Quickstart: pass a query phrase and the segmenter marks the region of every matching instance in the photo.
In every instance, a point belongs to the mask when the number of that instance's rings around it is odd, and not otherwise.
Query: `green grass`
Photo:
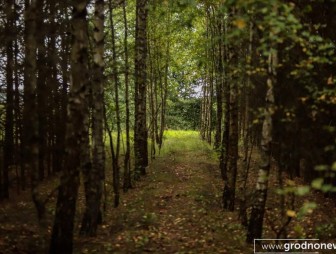
[[[156,157],[166,157],[174,154],[174,159],[180,160],[194,160],[195,153],[199,160],[201,157],[205,160],[209,159],[213,161],[217,161],[218,159],[217,155],[214,151],[211,145],[206,142],[201,140],[199,132],[194,130],[168,130],[164,132],[163,140],[163,144],[160,153],[157,145],[155,145],[156,149]],[[125,153],[125,146],[126,139],[124,131],[121,137],[120,152],[120,156],[123,157]],[[107,134],[105,140],[107,156],[107,161],[111,160],[111,152]],[[133,139],[133,132],[129,134],[131,134],[131,162],[134,158]],[[114,131],[112,134],[114,144],[114,148],[116,148],[116,140],[117,136]],[[148,139],[148,154],[150,154],[151,144],[151,139]],[[108,161],[108,165],[111,163]],[[122,158],[120,162],[122,163]]]
[[[169,130],[164,133],[164,140],[161,152],[162,155],[181,152],[190,152],[197,151],[205,153],[210,154],[212,153],[212,149],[210,145],[200,139],[199,132],[195,131],[187,130]]]

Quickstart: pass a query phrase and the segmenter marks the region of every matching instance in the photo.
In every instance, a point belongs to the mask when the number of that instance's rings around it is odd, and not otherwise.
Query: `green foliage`
[[[335,239],[336,237],[336,221],[335,219],[331,219],[333,220],[328,223],[325,223],[317,226],[315,229],[315,233],[317,238],[324,239]]]
[[[144,226],[148,228],[148,227],[156,224],[157,222],[157,215],[154,213],[145,213],[142,218],[142,221],[141,221],[143,225]]]
[[[319,165],[315,167],[315,170],[318,171],[321,177],[316,178],[312,181],[311,185],[313,189],[321,191],[325,193],[332,192],[336,192],[336,187],[334,183],[336,175],[336,162],[335,162],[330,165]]]
[[[199,128],[201,101],[199,98],[191,98],[189,99],[178,99],[175,101],[168,101],[167,124],[167,128],[172,129],[191,130],[189,129],[195,130]]]
[[[317,204],[314,202],[305,202],[300,209],[297,215],[298,218],[301,219],[308,214],[310,214],[314,211],[313,210],[317,208]]]

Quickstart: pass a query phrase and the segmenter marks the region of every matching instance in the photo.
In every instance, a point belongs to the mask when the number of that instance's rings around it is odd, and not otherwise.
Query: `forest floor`
[[[218,169],[218,161],[215,154],[210,146],[200,140],[196,132],[171,132],[166,140],[160,155],[150,163],[148,174],[135,184],[134,188],[121,196],[121,202],[119,208],[113,208],[113,195],[108,181],[106,201],[107,205],[103,223],[96,238],[85,238],[77,236],[83,211],[84,197],[82,188],[80,192],[76,220],[76,231],[74,245],[74,253],[204,253],[253,254],[253,246],[245,243],[245,229],[240,223],[237,212],[227,212],[222,209],[221,202],[223,184]],[[51,229],[56,197],[47,205],[48,219],[43,228],[37,226],[36,214],[28,192],[12,198],[13,199],[0,205],[0,253],[8,254],[33,253],[46,253]],[[313,211],[309,211],[303,219],[294,217],[287,229],[287,238],[318,237],[322,239],[335,239],[336,233],[335,220],[336,212],[331,200],[318,193],[313,193],[307,196],[296,198],[293,209],[297,212],[305,200],[313,201],[320,205]],[[277,229],[281,228],[282,219],[277,222],[279,215],[279,195],[275,194],[275,188],[271,188],[268,201],[264,233],[264,238],[274,238]],[[253,154],[247,192],[251,192],[255,184],[257,161],[257,156]],[[52,180],[45,185],[46,190],[56,183]],[[270,184],[275,186],[275,177],[271,177]],[[291,181],[288,184],[300,184],[300,180]]]

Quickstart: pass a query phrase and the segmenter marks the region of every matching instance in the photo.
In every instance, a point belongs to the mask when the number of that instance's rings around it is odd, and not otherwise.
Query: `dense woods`
[[[203,178],[202,182],[186,183],[183,188],[194,188],[207,184],[212,187],[204,193],[210,209],[203,217],[215,216],[214,223],[233,224],[225,218],[235,217],[243,243],[238,253],[251,253],[254,241],[264,237],[280,239],[318,237],[305,232],[304,218],[319,210],[318,198],[331,205],[322,211],[335,210],[336,132],[335,46],[336,40],[335,21],[336,0],[299,1],[261,0],[239,1],[211,0],[93,0],[54,1],[50,0],[1,1],[0,10],[0,204],[6,210],[10,204],[19,204],[22,197],[34,207],[33,221],[39,229],[39,236],[45,242],[33,250],[25,249],[22,253],[42,252],[57,253],[73,253],[78,239],[98,239],[108,223],[118,229],[118,225],[108,220],[110,212],[121,221],[127,214],[126,203],[137,200],[147,188],[158,181],[166,184],[152,187],[163,192],[153,197],[152,205],[160,198],[165,202],[173,197],[161,194],[172,184],[165,168],[172,174],[182,169],[175,181]],[[106,252],[141,253],[147,250],[135,240],[132,252],[118,244],[107,247]],[[9,241],[5,240],[6,231],[4,227],[0,231],[0,253],[3,246],[6,253],[15,253]],[[159,204],[153,212],[144,215],[137,223],[154,221],[162,212]],[[327,221],[329,238],[336,237],[336,221]],[[225,237],[212,241],[215,253]],[[153,252],[170,253],[168,249],[157,247]],[[1,212],[0,222],[4,225],[8,215]],[[183,251],[211,251],[206,249],[187,248]],[[198,132],[199,142],[187,131]],[[146,228],[150,233],[157,234],[154,226]],[[183,167],[183,162],[191,167],[190,172]],[[218,220],[217,208],[223,218]],[[235,232],[228,226],[228,234]],[[186,194],[186,200],[194,200]],[[175,220],[183,220],[175,214]]]

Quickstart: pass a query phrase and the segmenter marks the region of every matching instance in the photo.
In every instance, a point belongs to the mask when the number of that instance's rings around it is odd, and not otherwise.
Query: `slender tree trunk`
[[[4,163],[2,168],[3,172],[0,172],[2,181],[2,188],[0,191],[0,200],[4,198],[7,199],[9,198],[9,171],[11,166],[15,162],[13,161],[14,147],[14,106],[13,73],[13,66],[14,62],[13,55],[13,44],[11,36],[6,42],[6,55],[7,59],[6,64],[6,81],[7,85],[6,90],[6,100],[5,111],[6,109],[5,128],[4,153],[3,155]],[[8,33],[12,33],[13,26],[14,12],[14,8],[12,1],[8,1],[6,5],[6,9],[7,23]]]
[[[88,173],[88,177],[86,185],[86,207],[82,223],[81,234],[89,236],[95,236],[96,234],[98,224],[101,220],[100,208],[102,195],[102,184],[104,176],[105,166],[104,144],[103,139],[104,106],[103,86],[104,80],[104,0],[95,0],[94,33],[94,44],[95,42],[94,50],[93,67],[92,96],[93,101],[92,108],[92,143],[93,149],[92,158],[92,168]]]
[[[64,167],[65,159],[65,152],[64,154],[65,147],[67,115],[68,94],[69,86],[69,79],[70,73],[69,68],[70,56],[69,58],[70,52],[70,38],[68,38],[67,33],[71,32],[70,29],[70,25],[66,22],[69,18],[68,15],[65,15],[65,21],[60,28],[62,32],[61,37],[62,42],[61,45],[61,59],[60,63],[62,80],[60,91],[60,119],[58,131],[58,140],[56,141],[56,145],[54,149],[53,160],[56,162],[58,162],[57,165],[53,165],[53,172],[57,172],[61,171]],[[62,7],[62,12],[66,14],[67,13],[68,3],[67,3]]]
[[[126,117],[125,121],[126,133],[126,149],[124,163],[124,182],[123,187],[124,191],[126,191],[130,188],[132,187],[131,178],[131,158],[130,153],[131,155],[130,138],[130,117],[129,94],[129,64],[128,39],[128,25],[126,7],[126,1],[124,1],[123,4],[123,9],[124,31],[125,29],[124,40],[125,62],[125,97]]]
[[[56,1],[52,0],[53,1],[47,1],[49,9],[48,21],[50,29],[48,48],[48,54],[49,58],[48,65],[50,72],[47,81],[50,87],[49,98],[49,108],[48,115],[50,116],[48,120],[48,148],[46,168],[49,174],[52,172],[58,172],[63,167],[64,161],[63,155],[64,147],[66,115],[63,111],[66,105],[63,105],[63,100],[66,101],[67,93],[63,94],[63,84],[68,81],[68,76],[64,77],[62,72],[62,84],[58,79],[58,63],[61,67],[62,71],[68,67],[63,67],[64,62],[68,62],[68,56],[63,55],[60,61],[58,56],[57,37],[60,33],[62,37],[62,48],[60,51],[64,51],[69,54],[69,47],[68,43],[64,43],[64,39],[62,31],[67,25],[62,24],[60,27],[55,21],[57,13],[57,8],[62,8],[57,5]],[[68,22],[68,17],[66,15],[63,23]],[[67,9],[63,7],[61,10],[64,14]]]
[[[207,141],[210,145],[212,143],[212,139],[213,123],[213,110],[214,92],[214,82],[213,71],[211,71],[210,74],[209,84],[208,97],[208,102],[207,109],[208,113],[207,126]],[[214,147],[216,147],[215,144]]]
[[[25,183],[24,170],[22,156],[22,125],[21,114],[20,99],[19,76],[19,68],[18,57],[19,53],[18,44],[18,38],[15,39],[14,48],[14,81],[15,85],[14,96],[14,109],[15,131],[15,153],[14,158],[15,156],[16,167],[19,167],[20,169],[18,180],[18,191],[26,189],[25,188]],[[16,16],[17,14],[17,10],[15,10]],[[17,9],[17,7],[14,8]]]
[[[272,134],[273,124],[272,117],[274,113],[274,93],[273,88],[276,84],[276,68],[278,60],[277,59],[277,54],[276,50],[272,48],[269,56],[268,71],[267,87],[267,91],[265,99],[266,104],[262,129],[261,148],[261,163],[259,167],[258,177],[256,189],[256,199],[254,204],[253,204],[250,221],[249,222],[247,236],[247,242],[252,243],[255,238],[261,238],[262,234],[263,222],[264,217],[268,186],[268,179],[271,161],[271,152]]]
[[[215,77],[216,87],[216,93],[217,115],[217,119],[214,146],[215,149],[218,149],[220,145],[222,133],[222,129],[223,107],[223,97],[222,99],[223,91],[223,56],[222,47],[223,43],[221,39],[219,39],[214,46],[213,57],[217,59],[214,60],[215,64],[215,71],[216,79]],[[222,25],[223,19],[222,15],[218,14],[218,17],[214,17],[214,21],[213,23],[217,24],[217,29],[213,28],[213,37],[217,37],[222,38]]]
[[[156,87],[157,83],[157,79],[156,74],[154,70],[154,57],[155,51],[153,55],[150,49],[150,43],[148,43],[149,73],[149,87],[148,91],[149,99],[150,119],[150,124],[149,128],[150,134],[151,143],[150,152],[150,156],[151,160],[155,159],[156,149],[155,150],[156,139],[155,135],[157,126],[156,121],[156,117],[155,113],[156,113],[155,107],[156,107],[154,96],[154,87]],[[150,37],[149,40],[147,41],[150,41]]]
[[[247,180],[249,175],[250,159],[253,147],[250,136],[251,131],[250,103],[251,80],[250,76],[247,76],[245,85],[244,89],[242,93],[245,99],[242,108],[244,116],[244,121],[245,121],[243,133],[243,154],[244,152],[243,162],[242,166],[243,166],[242,176],[243,182],[241,187],[242,198],[240,202],[239,215],[243,226],[248,226],[247,210],[246,201],[246,192]],[[252,53],[253,47],[252,42],[253,44],[253,25],[251,21],[249,28],[249,38],[248,51],[246,56],[247,64],[251,66]],[[251,142],[251,148],[249,145]]]
[[[86,109],[87,105],[85,101],[85,95],[89,86],[88,69],[88,46],[86,13],[87,0],[78,0],[73,2],[74,7],[73,11],[72,24],[73,40],[71,60],[71,69],[72,81],[70,89],[68,108],[68,114],[66,130],[66,153],[65,166],[62,173],[58,196],[54,223],[52,231],[52,235],[49,252],[56,253],[68,254],[72,253],[73,243],[73,233],[79,182],[79,175],[81,164],[80,160],[81,156],[81,147],[85,138],[86,132],[83,122],[87,121]]]
[[[50,70],[46,68],[47,63],[46,58],[47,50],[45,44],[45,32],[39,32],[37,38],[37,46],[38,50],[37,59],[37,70],[38,74],[37,81],[37,101],[38,119],[39,151],[39,165],[38,172],[40,181],[44,179],[45,175],[45,160],[47,148],[47,116],[48,112],[47,103],[48,99],[47,90],[47,71],[50,72]],[[37,0],[37,11],[40,15],[37,15],[36,23],[37,27],[43,27],[47,24],[44,24],[44,0]]]
[[[135,115],[134,138],[135,171],[135,178],[138,179],[142,175],[146,175],[146,168],[148,165],[148,149],[147,138],[148,136],[146,122],[146,106],[147,74],[146,62],[147,56],[147,27],[148,5],[148,0],[136,0],[136,24],[135,47]]]
[[[223,78],[224,86],[223,84],[224,93],[223,114],[224,114],[223,123],[223,130],[221,147],[220,162],[221,175],[223,180],[225,181],[227,177],[228,156],[230,148],[229,144],[230,126],[230,88],[231,90],[229,75],[227,71],[226,74]],[[226,65],[227,70],[228,68],[229,51],[227,45],[225,45],[224,48],[223,56],[223,61]],[[225,22],[224,27],[224,36],[226,36],[228,28],[228,26]]]
[[[117,52],[115,40],[116,40],[115,36],[115,32],[113,12],[112,1],[109,1],[110,21],[111,30],[112,52],[113,59],[112,63],[112,67],[114,82],[115,107],[116,117],[117,133],[117,137],[115,145],[115,149],[110,141],[112,146],[111,149],[113,148],[112,155],[113,182],[113,186],[115,197],[114,202],[114,206],[117,207],[119,206],[120,190],[119,192],[120,186],[120,167],[119,162],[120,148],[121,126],[120,110],[119,103],[119,84],[120,84],[118,71],[117,64]],[[108,132],[110,136],[110,133],[112,130]]]
[[[205,99],[206,93],[206,89],[207,81],[205,80],[202,85],[202,94],[201,111],[201,128],[200,132],[202,140],[205,140],[206,122],[205,111],[205,107],[206,97]]]
[[[170,5],[168,3],[167,16],[166,35],[167,33],[166,40],[165,57],[164,68],[163,81],[164,82],[160,81],[161,104],[160,119],[160,127],[158,137],[158,141],[159,153],[161,149],[163,144],[163,139],[164,131],[166,127],[166,115],[167,109],[168,87],[168,83],[169,67],[171,59],[171,54],[170,50],[171,46],[171,36],[170,38],[171,30],[171,22],[172,18],[171,9]],[[160,80],[161,78],[163,76],[160,76]]]
[[[170,42],[168,37],[168,40],[166,48],[166,59],[165,63],[164,82],[162,87],[161,85],[161,103],[160,122],[159,140],[158,144],[159,148],[159,152],[160,151],[163,143],[163,138],[166,122],[166,110],[167,106],[168,88],[168,71],[170,60]],[[170,24],[170,18],[167,20],[169,20],[168,24]]]
[[[38,122],[36,90],[37,90],[36,67],[36,52],[37,48],[36,33],[36,0],[28,1],[25,2],[26,7],[25,16],[25,61],[24,84],[24,99],[23,122],[23,136],[24,153],[23,151],[24,168],[30,173],[32,198],[38,213],[38,218],[41,219],[44,217],[44,205],[37,189],[39,176],[38,167],[39,169],[38,162],[39,151],[38,140]]]
[[[210,7],[207,7],[206,12],[207,16],[206,17],[206,37],[207,41],[206,48],[206,56],[207,62],[206,60],[205,75],[205,79],[202,85],[202,91],[201,114],[201,131],[200,129],[202,139],[205,140],[209,141],[209,135],[208,137],[209,132],[208,127],[209,122],[208,101],[208,91],[210,86],[214,87],[213,86],[213,53],[212,55],[213,48],[212,31],[210,26],[211,20],[210,11]],[[210,142],[211,140],[211,129],[210,131]]]
[[[119,206],[119,195],[120,197],[119,188],[119,177],[118,173],[115,169],[117,168],[117,165],[115,165],[117,160],[115,159],[116,155],[114,145],[113,143],[112,130],[109,126],[106,113],[106,108],[105,110],[104,118],[105,122],[105,125],[107,132],[109,140],[111,154],[112,158],[113,179],[113,183],[114,201],[114,206],[115,208]]]
[[[231,91],[230,98],[230,120],[229,145],[228,158],[227,173],[226,171],[227,176],[224,181],[224,185],[223,200],[224,208],[234,212],[235,198],[236,183],[237,173],[238,149],[238,87],[237,78],[233,78],[232,81],[234,82],[230,90]]]

